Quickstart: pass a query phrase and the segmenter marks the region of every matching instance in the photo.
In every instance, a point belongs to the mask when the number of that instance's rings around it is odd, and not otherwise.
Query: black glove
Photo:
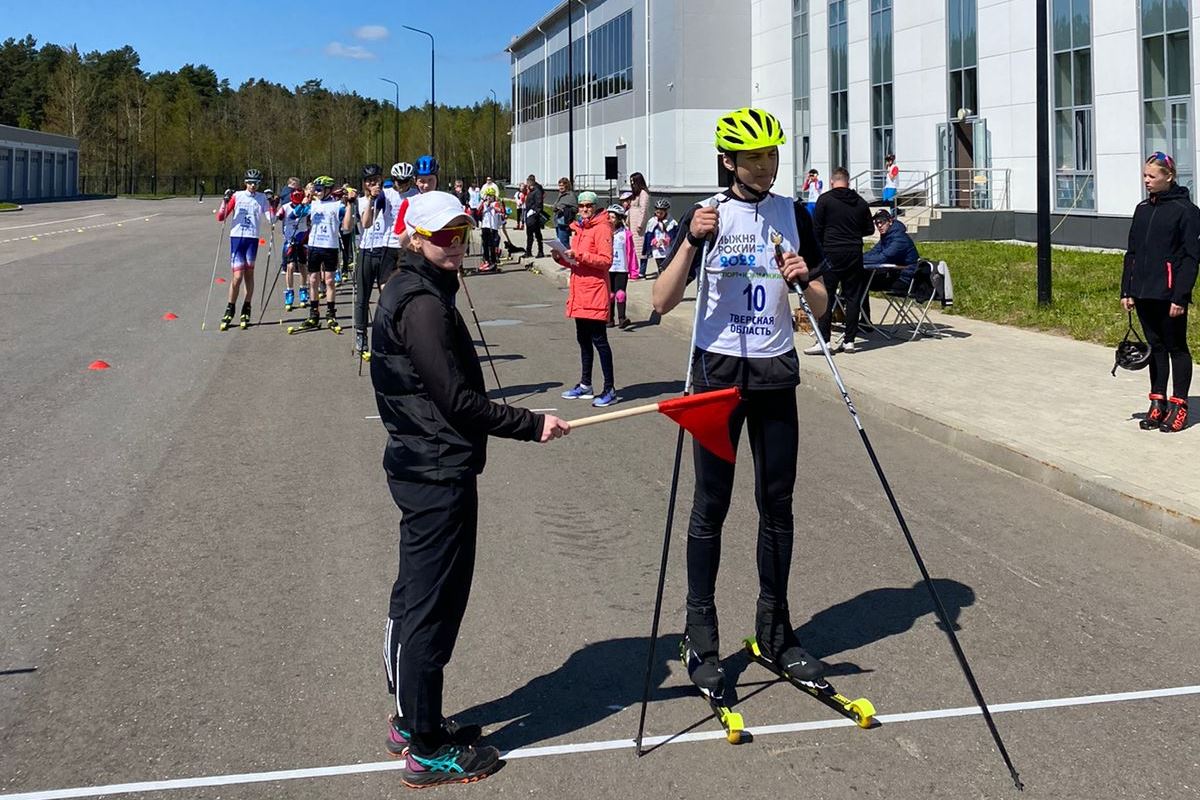
[[[234,189],[226,189],[223,196],[226,202],[231,199],[234,193]]]

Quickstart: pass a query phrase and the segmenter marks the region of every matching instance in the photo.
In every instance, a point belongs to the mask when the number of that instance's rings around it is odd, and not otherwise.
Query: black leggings
[[[759,602],[773,608],[786,608],[794,529],[792,503],[798,451],[798,423],[795,389],[745,390],[741,403],[730,417],[731,439],[737,443],[744,422],[747,427],[754,466],[756,502],[759,514],[756,557],[759,576]],[[720,558],[720,536],[732,497],[734,465],[714,455],[694,442],[695,487],[687,540],[688,610],[706,616],[715,615],[715,590]]]
[[[543,234],[540,223],[540,216],[532,219],[526,219],[527,237],[525,252],[526,256],[531,256],[534,238],[537,242],[537,256],[542,257],[544,251]]]
[[[821,332],[826,341],[830,340],[834,299],[840,285],[842,292],[842,301],[844,305],[845,318],[844,341],[854,341],[859,333],[860,313],[863,293],[867,290],[868,276],[863,266],[862,253],[850,254],[834,252],[826,254],[832,269],[825,274],[824,280],[829,297],[829,303],[825,312],[818,321]]]
[[[1184,314],[1173,318],[1169,316],[1170,301],[1163,300],[1135,299],[1135,306],[1147,342],[1151,349],[1149,368],[1152,393],[1166,395],[1168,376],[1173,378],[1174,396],[1187,401],[1193,370],[1192,359],[1186,339],[1188,314],[1186,305]]]
[[[607,338],[606,323],[602,320],[579,319],[575,319],[577,340],[579,344],[581,357],[581,376],[580,383],[590,386],[592,382],[593,362],[593,347],[599,355],[604,381],[603,391],[607,392],[615,386],[614,380],[612,352]]]

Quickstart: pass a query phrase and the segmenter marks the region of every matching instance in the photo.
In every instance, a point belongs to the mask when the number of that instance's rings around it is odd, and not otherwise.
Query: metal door
[[[13,199],[12,182],[12,148],[0,148],[0,201],[7,201]]]
[[[23,149],[16,149],[14,156],[14,174],[12,198],[18,200],[24,199],[28,196],[26,188],[27,183],[28,151]]]

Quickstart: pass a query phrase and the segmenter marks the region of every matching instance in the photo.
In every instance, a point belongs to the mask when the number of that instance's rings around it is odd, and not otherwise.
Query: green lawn
[[[1119,289],[1123,255],[1054,249],[1052,265],[1052,306],[1040,307],[1037,303],[1036,248],[1032,246],[989,242],[942,242],[918,244],[922,257],[934,261],[945,260],[950,267],[954,286],[954,305],[948,312],[973,318],[1051,332],[1081,340],[1116,345],[1126,330],[1126,317],[1119,305]],[[1200,326],[1193,321],[1189,325],[1189,343],[1194,359],[1200,358]]]
[[[0,202],[0,212],[9,211],[14,211],[20,207],[16,204],[4,202]]]

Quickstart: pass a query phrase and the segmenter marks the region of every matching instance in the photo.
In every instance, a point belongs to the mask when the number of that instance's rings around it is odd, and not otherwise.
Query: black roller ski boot
[[[340,335],[342,332],[342,328],[337,319],[334,303],[330,303],[327,307],[326,323],[329,330]]]
[[[1183,431],[1187,427],[1188,419],[1188,404],[1185,398],[1171,396],[1169,400],[1170,407],[1160,426],[1160,432],[1171,433]]]
[[[370,361],[370,353],[367,335],[365,331],[356,331],[354,352],[364,361]]]
[[[1146,414],[1145,418],[1139,421],[1139,427],[1143,430],[1149,430],[1158,429],[1166,418],[1169,410],[1167,399],[1164,395],[1155,393],[1149,394],[1150,406]]]
[[[240,329],[245,330],[251,325],[251,307],[249,303],[244,303],[242,307],[239,324]]]
[[[234,303],[228,303],[226,309],[219,327],[219,331],[227,331],[233,322],[234,312]]]
[[[850,699],[841,694],[823,678],[830,667],[803,649],[791,626],[787,608],[774,607],[759,601],[756,619],[756,637],[744,639],[744,645],[750,658],[799,689],[811,695],[832,709],[852,720],[862,728],[871,728],[874,724],[875,708],[867,698]]]
[[[744,722],[740,713],[733,712],[725,703],[726,689],[726,679],[719,657],[719,637],[715,608],[699,611],[688,608],[685,632],[680,645],[680,655],[690,678],[707,700],[714,715],[725,730],[727,739],[733,745],[742,742]]]

